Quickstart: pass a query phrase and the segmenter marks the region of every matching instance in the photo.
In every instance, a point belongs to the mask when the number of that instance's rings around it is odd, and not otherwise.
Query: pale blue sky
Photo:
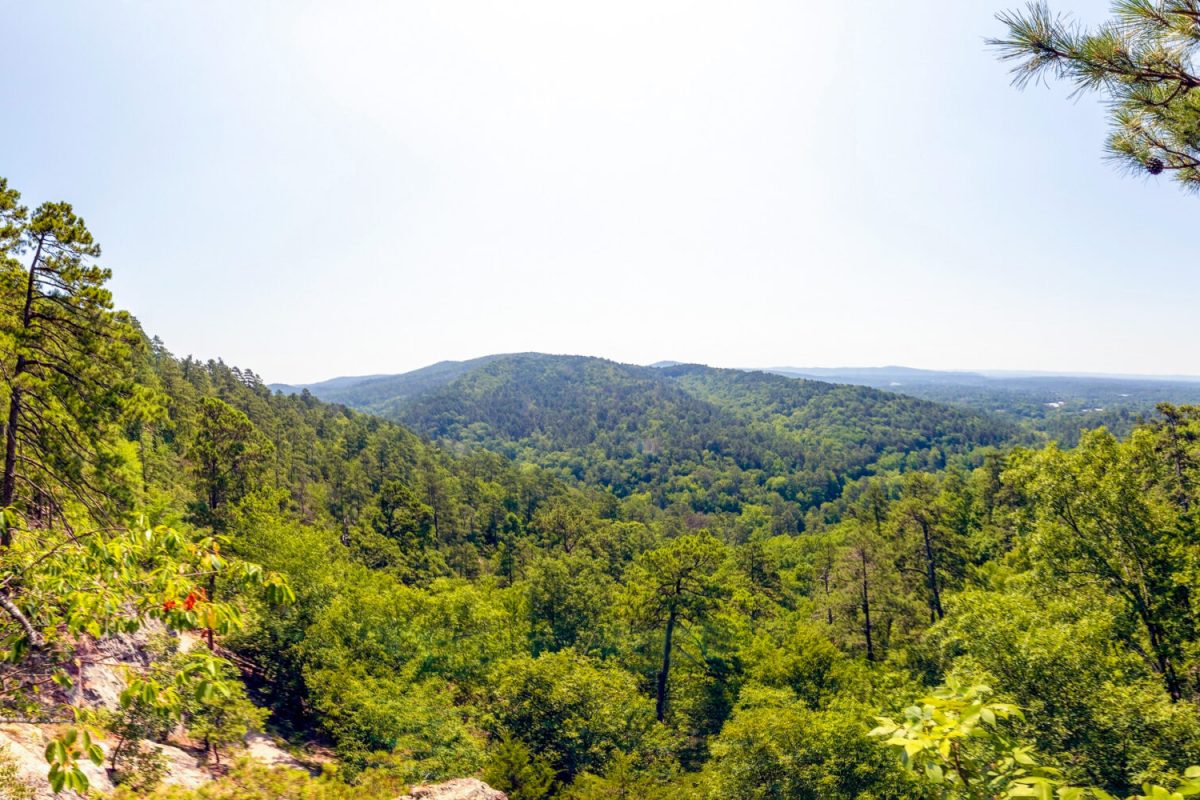
[[[335,375],[401,371],[442,359],[523,350],[593,354],[634,362],[676,359],[732,366],[883,365],[1144,373],[1200,373],[1196,324],[1200,269],[1196,246],[1200,201],[1163,180],[1130,179],[1101,161],[1104,111],[1093,97],[1069,103],[1065,87],[1016,91],[982,39],[1001,32],[992,16],[1006,0],[823,2],[331,2],[0,2],[5,61],[0,169],[31,203],[66,198],[83,214],[103,245],[117,299],[176,352],[249,366],[271,381],[310,381]],[[1058,2],[1090,23],[1104,19],[1108,0]]]

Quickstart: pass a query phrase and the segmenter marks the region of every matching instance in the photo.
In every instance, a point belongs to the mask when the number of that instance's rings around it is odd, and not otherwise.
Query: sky
[[[116,300],[175,353],[248,367],[272,382],[309,382],[340,375],[401,372],[441,360],[520,350],[596,355],[633,363],[673,360],[746,367],[875,365],[1146,374],[1200,374],[1196,327],[1200,272],[1195,243],[1200,202],[1165,179],[1131,178],[1104,161],[1105,109],[1094,96],[1071,101],[1068,86],[1016,90],[983,39],[1004,32],[994,18],[1006,0],[822,2],[452,2],[92,2],[0,0],[5,76],[0,83],[0,172],[30,203],[71,201],[103,246]],[[1108,0],[1067,0],[1053,5],[1093,25],[1106,17]]]

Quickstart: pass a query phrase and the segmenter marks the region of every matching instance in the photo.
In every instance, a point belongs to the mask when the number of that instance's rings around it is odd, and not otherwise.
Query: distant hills
[[[696,509],[716,511],[737,508],[746,497],[765,503],[783,501],[807,508],[838,496],[845,482],[877,470],[942,467],[950,456],[1009,441],[1021,434],[1018,426],[988,415],[868,387],[792,378],[781,375],[673,363],[650,367],[623,364],[598,358],[525,353],[441,363],[400,375],[342,379],[298,387],[277,387],[284,391],[307,390],[319,398],[398,421],[429,438],[452,448],[484,448],[588,483],[608,487],[621,496],[648,491],[660,505],[678,501]]]
[[[790,377],[815,379],[841,383],[849,383],[878,386],[901,384],[908,382],[969,383],[988,380],[984,374],[973,372],[943,371],[928,370],[898,366],[874,367],[814,368],[774,367],[760,370]]]
[[[1137,420],[1152,414],[1160,401],[1186,405],[1200,404],[1200,379],[1186,377],[1077,374],[1057,375],[1039,373],[934,371],[900,367],[820,369],[783,367],[765,370],[776,374],[882,388],[933,401],[971,408],[1016,421],[1055,440],[1069,444],[1077,440],[1080,430],[1104,426],[1122,435],[1128,432]]]
[[[985,383],[998,380],[1087,380],[1144,383],[1200,383],[1200,376],[1176,375],[1144,375],[1074,372],[1060,373],[1040,371],[996,370],[949,371],[923,369],[900,366],[884,366],[880,367],[841,367],[833,368],[811,367],[770,367],[759,370],[777,374],[842,382],[876,383],[886,381],[906,381],[924,383]],[[673,364],[678,362],[658,362],[662,364]]]

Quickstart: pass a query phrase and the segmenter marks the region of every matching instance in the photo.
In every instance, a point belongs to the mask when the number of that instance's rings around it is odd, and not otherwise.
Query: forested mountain
[[[585,382],[600,404],[604,379],[624,380],[636,375],[645,387],[654,385],[652,369],[696,398],[733,412],[741,425],[750,424],[770,439],[787,428],[794,444],[800,427],[808,428],[802,439],[819,450],[836,483],[877,458],[887,459],[900,452],[916,464],[931,445],[948,454],[962,452],[966,444],[1051,440],[1070,445],[1078,442],[1081,431],[1104,427],[1126,436],[1138,421],[1153,417],[1157,404],[1200,405],[1200,381],[1102,376],[1007,375],[924,370],[901,367],[818,369],[779,367],[760,372],[797,379],[799,386],[784,404],[810,404],[807,409],[777,409],[782,383],[745,381],[737,376],[750,371],[720,370],[668,361],[645,368],[621,364],[619,374],[559,375],[562,381]],[[512,456],[521,450],[529,460],[570,469],[570,458],[560,453],[551,459],[543,450],[568,451],[581,445],[558,446],[591,425],[588,408],[570,407],[571,399],[553,391],[551,375],[531,375],[532,383],[518,391],[505,388],[506,397],[526,410],[502,409],[503,401],[479,402],[476,370],[494,361],[527,364],[532,361],[569,364],[572,357],[535,354],[494,355],[463,362],[444,362],[401,375],[346,378],[305,386],[272,386],[286,392],[307,390],[321,399],[404,422],[425,435],[490,447]],[[496,415],[529,417],[535,408],[545,420],[525,420],[545,434],[536,443],[524,442],[527,430],[509,429]],[[887,397],[900,395],[970,410],[954,420],[942,411],[921,411]],[[818,477],[808,475],[804,491],[810,500],[821,498]],[[608,460],[627,458],[608,442],[600,446]],[[856,454],[839,452],[833,441],[855,442]],[[850,386],[877,388],[888,394],[857,393]],[[839,384],[817,400],[818,385]],[[559,418],[550,419],[554,405],[563,404]],[[719,376],[699,381],[696,374]],[[747,394],[747,384],[762,397]],[[486,427],[467,431],[474,422]],[[525,379],[514,370],[512,381]],[[465,396],[455,400],[461,386]],[[588,479],[600,480],[594,470]]]
[[[41,726],[51,787],[85,790],[84,760],[104,764],[120,798],[260,800],[393,799],[412,783],[478,774],[516,800],[630,798],[708,800],[954,800],[1192,796],[1200,789],[1200,587],[1196,508],[1200,508],[1200,409],[1165,406],[1125,438],[1091,431],[1072,449],[1012,441],[1017,429],[992,417],[877,390],[686,365],[639,369],[597,359],[523,355],[441,367],[392,412],[416,429],[302,393],[273,392],[250,370],[174,356],[113,305],[91,233],[67,203],[29,208],[0,180],[0,405],[7,410],[0,521],[0,717]],[[264,727],[325,753],[320,775],[229,760],[249,731]],[[86,668],[139,641],[118,701],[103,709],[89,700]],[[159,786],[170,771],[156,745],[168,739],[207,759],[214,782],[197,789]],[[0,794],[27,799],[32,791],[0,750]]]
[[[437,365],[393,378],[369,380],[330,391],[315,387],[323,397],[385,415],[448,447],[482,448],[546,468],[586,484],[606,487],[622,498],[643,491],[659,506],[675,505],[702,513],[739,511],[745,501],[772,505],[782,530],[796,529],[801,513],[839,496],[845,483],[877,469],[936,468],[981,446],[1003,444],[1018,434],[1012,425],[977,414],[872,389],[692,365],[649,368],[584,357],[519,354]],[[380,390],[400,392],[392,397],[382,398]]]
[[[340,377],[318,383],[294,386],[281,384],[272,384],[270,388],[288,394],[306,391],[323,400],[343,404],[362,411],[384,415],[398,404],[418,394],[439,388],[475,367],[503,356],[487,356],[466,361],[445,361],[399,375],[381,375],[357,377]]]

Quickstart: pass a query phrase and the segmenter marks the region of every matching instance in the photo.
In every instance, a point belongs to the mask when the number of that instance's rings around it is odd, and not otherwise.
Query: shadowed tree
[[[1005,61],[1014,62],[1014,81],[1019,87],[1050,77],[1074,82],[1076,93],[1099,92],[1109,104],[1112,129],[1106,145],[1111,158],[1134,172],[1172,175],[1186,190],[1200,190],[1200,73],[1192,64],[1200,44],[1200,0],[1118,0],[1113,5],[1113,18],[1095,30],[1086,30],[1067,17],[1053,12],[1044,2],[1029,3],[1023,11],[1002,13],[997,17],[1008,29],[1007,37],[989,40]]]
[[[372,521],[375,530],[410,547],[426,547],[432,544],[434,512],[430,506],[421,502],[411,488],[397,480],[389,480],[383,484],[377,496],[377,502]]]
[[[656,679],[656,716],[661,722],[665,717],[675,630],[679,625],[702,622],[715,606],[724,589],[715,576],[725,557],[725,547],[709,534],[683,536],[641,556],[630,568],[627,578],[628,603],[634,625],[644,630],[662,629],[663,633],[662,660]]]

